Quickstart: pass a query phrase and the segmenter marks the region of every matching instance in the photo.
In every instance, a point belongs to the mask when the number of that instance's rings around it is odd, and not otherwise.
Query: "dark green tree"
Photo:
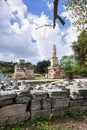
[[[70,56],[63,56],[60,61],[60,66],[64,68],[65,73],[67,77],[67,78],[72,79],[73,77],[73,67],[75,64],[74,56],[72,55]]]
[[[84,29],[78,37],[78,40],[77,41],[72,43],[72,50],[73,48],[75,58],[77,62],[80,66],[85,66],[83,67],[87,66],[87,31],[85,30]]]
[[[5,74],[9,73],[13,73],[14,71],[14,67],[15,63],[10,62],[6,62],[2,61],[4,62],[0,62],[0,70]]]
[[[83,76],[87,77],[87,30],[83,30],[78,37],[78,40],[77,41],[72,43],[72,48],[74,52],[74,56],[77,63],[77,64],[73,69],[74,72],[77,71],[77,74]]]
[[[49,61],[43,60],[42,62],[38,62],[36,66],[35,67],[35,72],[38,73],[42,74],[47,73],[48,69],[49,64],[50,66],[50,61],[48,60]]]

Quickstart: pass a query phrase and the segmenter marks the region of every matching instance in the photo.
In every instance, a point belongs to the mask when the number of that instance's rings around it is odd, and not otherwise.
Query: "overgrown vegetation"
[[[0,64],[0,71],[4,73],[5,74],[13,73],[14,71],[14,67],[15,63],[11,62],[7,62],[1,61]]]
[[[73,110],[73,111],[69,109],[66,111],[66,116],[70,117],[74,119],[79,120],[87,119],[87,112],[86,112],[82,109],[81,108],[79,105],[76,109],[77,110]]]
[[[72,56],[73,55],[69,56],[63,56],[60,62],[60,65],[64,68],[67,78],[68,76],[71,80],[74,74],[74,76],[76,76],[87,77],[87,30],[83,30],[78,37],[78,40],[72,43],[72,48],[74,52],[74,55]]]
[[[74,56],[72,55],[70,56],[63,56],[60,61],[60,66],[62,66],[63,67],[67,78],[69,79],[73,79],[73,68],[75,64]]]
[[[38,64],[34,66],[35,73],[44,74],[48,72],[48,66],[50,65],[50,61],[48,59],[47,61],[45,60],[42,61],[37,63]]]

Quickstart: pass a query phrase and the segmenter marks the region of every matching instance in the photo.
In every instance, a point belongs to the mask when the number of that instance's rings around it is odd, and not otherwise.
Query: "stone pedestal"
[[[55,45],[53,45],[52,54],[51,60],[51,64],[48,68],[48,78],[53,79],[64,78],[65,76],[64,70],[59,66],[58,65],[58,61],[56,55],[56,49]]]
[[[53,66],[48,67],[48,78],[53,79],[55,79],[64,78],[65,76],[63,69],[61,68],[57,65],[58,66],[53,67],[55,66],[51,67]]]

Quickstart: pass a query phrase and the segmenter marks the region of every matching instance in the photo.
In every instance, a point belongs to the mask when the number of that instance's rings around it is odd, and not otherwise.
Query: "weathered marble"
[[[15,99],[15,101],[17,104],[22,103],[29,103],[31,101],[31,97],[25,96],[17,96]]]
[[[40,110],[51,109],[51,102],[52,104],[51,99],[43,99],[45,100],[40,99],[38,100],[32,100],[31,103],[31,110],[35,111],[36,110]]]
[[[69,98],[66,98],[62,99],[52,99],[52,109],[57,109],[65,107],[68,107],[69,106],[69,102],[70,102]]]
[[[46,99],[47,97],[47,93],[45,91],[41,90],[31,90],[30,93],[33,99]]]
[[[9,124],[10,124],[16,121],[24,121],[30,119],[30,112],[29,112],[22,114],[17,114],[19,115],[9,117],[6,123]]]
[[[5,106],[1,108],[0,109],[0,118],[2,118],[2,119],[7,117],[19,115],[27,113],[26,112],[27,104],[13,104],[15,105]]]
[[[49,90],[49,88],[47,91],[49,95],[50,98],[57,98],[62,99],[70,97],[69,96],[69,91],[65,90],[57,89],[53,89]]]
[[[16,64],[14,70],[14,79],[28,79],[26,80],[30,79],[34,79],[34,69],[32,64],[30,63],[26,63],[25,60],[20,60],[19,63]]]
[[[56,55],[56,47],[54,44],[52,50],[51,64],[48,68],[48,78],[53,79],[64,78],[65,76],[65,74],[63,68],[62,68],[58,65],[58,61]]]

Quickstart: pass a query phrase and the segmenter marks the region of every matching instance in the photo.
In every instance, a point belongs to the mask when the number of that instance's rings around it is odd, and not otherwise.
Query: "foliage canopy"
[[[87,0],[68,0],[68,1],[64,3],[64,4],[68,10],[69,10],[72,17],[73,19],[74,17],[75,22],[74,20],[73,25],[74,25],[80,30],[85,29],[87,24]]]

